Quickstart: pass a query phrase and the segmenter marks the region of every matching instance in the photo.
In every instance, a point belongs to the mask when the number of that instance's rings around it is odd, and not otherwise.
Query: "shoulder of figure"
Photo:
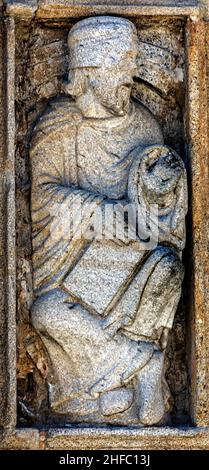
[[[158,143],[163,143],[163,136],[160,125],[159,124],[156,118],[148,108],[136,98],[133,98],[133,100],[137,117],[142,123],[143,121],[143,127],[146,128],[152,129],[153,136],[156,136],[157,141],[155,142]]]
[[[57,128],[65,124],[69,124],[71,126],[76,126],[82,119],[82,115],[76,106],[74,101],[69,97],[65,96],[61,96],[51,100],[43,114],[39,117],[38,121],[35,126],[33,132],[36,133],[40,131],[45,132],[50,131],[50,129]]]

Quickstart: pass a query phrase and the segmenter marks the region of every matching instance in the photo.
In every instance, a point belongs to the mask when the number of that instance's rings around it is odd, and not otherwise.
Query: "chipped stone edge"
[[[193,421],[197,426],[209,426],[208,400],[209,392],[209,320],[207,308],[208,301],[207,296],[208,250],[207,222],[208,216],[208,154],[208,108],[206,62],[206,39],[205,35],[207,23],[203,21],[198,21],[194,18],[187,19],[185,48],[187,55],[187,101],[186,124],[190,166],[191,196],[190,204],[191,210],[191,220],[192,240],[190,248],[192,263],[191,269],[192,273],[190,281],[193,288],[189,322],[190,334],[192,341],[190,353],[191,381],[191,413]]]
[[[201,7],[203,11],[203,15],[206,20],[209,20],[209,0],[200,0]]]
[[[6,237],[6,250],[5,254],[6,262],[6,298],[5,313],[7,329],[6,336],[7,341],[5,358],[6,366],[6,387],[5,391],[6,399],[6,405],[4,413],[4,427],[10,429],[16,425],[16,235],[15,212],[15,23],[13,18],[5,18],[6,70],[6,150],[5,163],[4,180],[6,196],[6,225],[5,229]]]
[[[6,432],[0,431],[0,450],[37,450],[40,448],[39,431],[40,430],[27,428],[28,429],[22,429],[16,430],[12,432]]]
[[[26,4],[20,0],[18,0],[11,4],[9,0],[0,1],[0,8],[4,4],[6,8],[6,15],[21,19],[25,19],[37,16],[37,18],[46,20],[49,19],[58,19],[60,18],[65,19],[73,16],[80,17],[95,14],[121,14],[129,16],[156,16],[154,15],[163,16],[182,16],[187,17],[198,16],[209,20],[209,0],[200,0],[196,6],[159,6],[145,6],[135,5],[129,6],[127,0],[127,5],[108,5],[104,6],[104,4],[99,5],[95,5],[93,1],[89,1],[89,5],[82,5],[70,4],[66,6],[60,5],[59,0],[56,5],[55,3],[46,5],[39,5],[39,0],[28,0],[27,4]]]
[[[53,428],[42,430],[27,428],[18,429],[12,433],[4,432],[0,432],[0,450],[64,450],[68,451],[75,450],[209,450],[209,427],[205,428],[163,428],[159,427],[147,428],[139,428],[133,427],[129,428],[121,427],[114,428],[104,427],[87,427],[71,426],[67,428]]]
[[[203,428],[188,428],[187,430],[167,428],[157,428],[136,430],[128,429],[119,429],[112,431],[103,428],[67,429],[53,429],[46,432],[42,431],[40,435],[37,429],[15,430],[14,432],[0,433],[0,448],[9,449],[38,449],[41,441],[41,448],[56,449],[62,449],[66,448],[71,449],[85,449],[87,445],[94,449],[100,449],[111,448],[109,449],[130,448],[150,449],[150,444],[153,449],[172,449],[185,448],[185,445],[192,449],[209,449],[209,432],[208,427]],[[119,13],[129,15],[143,16],[148,15],[171,15],[175,16],[181,9],[181,16],[187,16],[195,24],[199,18],[200,11],[199,7],[182,8],[148,7],[112,7],[99,7],[92,9],[92,7],[85,7],[85,11],[81,7],[74,7],[66,9],[64,17],[73,16],[78,16],[106,12],[108,8],[108,13]],[[10,236],[6,253],[11,254],[10,248],[12,251],[12,268],[9,274],[10,278],[9,288],[11,289],[12,299],[10,306],[12,315],[8,317],[10,324],[10,328],[8,338],[9,342],[11,333],[15,336],[14,323],[14,304],[13,300],[14,292],[14,254],[13,223],[10,219],[12,226],[9,225],[7,229]],[[15,395],[14,388],[15,380],[13,376],[12,367],[15,355],[13,346],[9,360],[10,364],[9,369],[12,376],[9,382],[11,388],[10,403],[11,414],[9,414],[8,427],[15,426]],[[38,10],[34,7],[20,5],[18,11],[17,5],[8,7],[6,13],[10,16],[28,16],[36,14]],[[193,404],[194,416],[194,421],[204,425],[207,424],[205,420],[198,417],[198,400],[201,396],[196,385],[195,403]],[[7,209],[11,208],[14,201],[14,187],[12,187],[8,196]],[[12,44],[14,23],[12,17],[8,20],[8,32],[10,29],[10,39]],[[11,137],[9,154],[12,156],[13,152],[12,147],[14,126],[13,128],[10,120],[10,137]],[[45,18],[49,17],[49,11],[43,10],[39,10],[40,18]],[[53,11],[54,18],[59,18],[61,12]],[[11,91],[11,82],[13,75],[13,71],[8,84]],[[12,90],[11,95],[10,108],[12,112]],[[201,358],[200,356],[198,363],[201,367],[202,373]],[[12,58],[9,66],[13,70]],[[195,138],[195,129],[191,129]],[[196,263],[198,259],[198,253],[196,253]],[[192,155],[194,159],[195,148]],[[195,102],[193,102],[193,110],[195,106]],[[9,227],[12,229],[9,233]],[[195,328],[198,328],[197,322]]]
[[[46,434],[46,449],[51,450],[110,450],[164,450],[187,449],[209,449],[209,428],[164,428],[158,427],[137,429],[133,427],[126,429],[124,428],[110,429],[98,427],[80,428],[74,429],[50,429]]]
[[[157,7],[149,6],[142,6],[138,5],[134,6],[117,5],[113,6],[108,5],[106,6],[102,5],[92,6],[83,5],[77,6],[70,5],[64,8],[57,6],[45,6],[38,8],[37,13],[37,17],[41,18],[45,18],[50,17],[50,18],[65,17],[72,16],[72,13],[77,16],[81,16],[93,14],[120,14],[133,17],[136,16],[187,16],[198,15],[200,10],[198,6],[190,7],[175,7],[155,6]]]
[[[122,4],[114,5],[95,5],[93,0],[89,5],[83,4],[77,5],[74,3],[66,5],[60,5],[59,1],[56,3],[45,5],[41,5],[38,0],[30,0],[30,4],[26,4],[20,0],[18,0],[14,3],[11,4],[5,0],[6,8],[6,13],[7,15],[19,18],[26,18],[36,16],[37,19],[60,19],[58,18],[66,19],[73,16],[78,18],[84,16],[99,14],[120,14],[128,16],[182,16],[188,17],[195,16],[199,16],[202,11],[201,5],[191,6],[153,6],[127,5],[120,5]]]
[[[10,16],[25,17],[29,17],[33,16],[38,8],[38,0],[29,0],[25,1],[17,0],[12,0],[12,2],[9,0],[4,0],[4,2],[6,9],[6,13]]]

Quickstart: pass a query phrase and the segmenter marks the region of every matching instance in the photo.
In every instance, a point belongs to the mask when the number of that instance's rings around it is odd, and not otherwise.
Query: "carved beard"
[[[94,81],[91,85],[93,89],[95,95],[99,102],[113,114],[123,116],[129,111],[130,105],[131,85],[125,83],[120,85],[116,87],[105,87],[97,81]]]

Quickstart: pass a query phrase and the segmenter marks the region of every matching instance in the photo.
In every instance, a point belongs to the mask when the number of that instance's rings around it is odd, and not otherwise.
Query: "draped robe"
[[[78,220],[76,201],[81,201],[82,211],[82,224],[88,229],[91,217],[96,207],[104,203],[104,201],[126,199],[129,170],[134,158],[134,149],[163,143],[161,131],[155,119],[149,111],[135,100],[131,102],[130,112],[125,116],[102,119],[85,119],[74,103],[68,98],[63,97],[51,103],[35,128],[30,151],[32,178],[32,191],[31,204],[32,212],[33,246],[34,290],[37,299],[47,299],[47,293],[52,292],[51,300],[57,296],[59,304],[60,290],[57,295],[55,289],[62,289],[64,280],[80,257],[85,246],[85,240],[73,236],[70,229],[71,220]],[[180,281],[174,283],[168,291],[168,295],[159,303],[157,317],[150,304],[150,313],[147,319],[143,314],[143,300],[141,304],[142,313],[138,316],[139,306],[148,279],[163,258],[169,254],[169,248],[159,247],[144,263],[126,291],[122,293],[117,308],[132,319],[132,326],[124,326],[123,336],[111,346],[103,337],[99,346],[98,324],[91,336],[91,325],[85,327],[86,317],[83,316],[79,325],[80,337],[72,337],[72,342],[78,341],[71,353],[69,338],[67,352],[69,359],[76,362],[75,351],[80,355],[82,346],[88,353],[82,355],[82,367],[78,364],[76,372],[68,371],[69,396],[76,396],[83,389],[87,390],[102,378],[108,370],[112,370],[110,382],[113,388],[119,386],[120,382],[117,378],[136,359],[137,341],[141,337],[154,339],[153,332],[163,326],[171,327],[180,292]],[[51,336],[63,347],[62,338],[67,335],[73,335],[70,326],[67,332],[63,314],[63,334],[59,321],[57,327],[55,318],[51,324]],[[44,340],[53,359],[53,347],[48,337]],[[119,366],[113,366],[114,356],[118,350]],[[94,362],[90,373],[84,378],[84,372]],[[103,363],[104,348],[106,349],[105,358],[106,364],[110,363],[108,369]],[[178,287],[174,297],[170,296],[171,289]],[[150,296],[154,285],[153,279],[148,289]],[[53,318],[53,302],[49,301],[51,314]],[[87,328],[92,339],[85,338]],[[164,308],[170,301],[170,308]],[[108,348],[110,348],[110,354],[108,359]],[[94,289],[91,284],[88,289]],[[98,353],[95,357],[95,347]],[[59,370],[58,364],[54,364]]]
[[[133,159],[131,151],[135,148],[163,142],[162,134],[158,125],[154,118],[148,110],[136,102],[132,104],[130,113],[123,117],[104,119],[84,119],[71,100],[63,98],[52,103],[40,120],[34,131],[30,154],[32,173],[32,199],[33,251],[34,285],[35,292],[39,294],[59,285],[73,264],[81,246],[66,235],[66,230],[62,220],[69,220],[69,213],[76,221],[76,214],[70,214],[71,209],[76,206],[76,201],[81,200],[82,207],[83,225],[88,225],[89,219],[97,205],[107,198],[116,200],[127,197],[127,186],[129,170]]]

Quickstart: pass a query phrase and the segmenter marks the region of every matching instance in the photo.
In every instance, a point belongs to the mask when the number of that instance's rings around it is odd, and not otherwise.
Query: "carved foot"
[[[129,409],[133,402],[134,397],[134,393],[132,389],[128,389],[120,388],[122,389],[118,389],[111,391],[110,391],[100,396],[100,407],[101,411],[104,416],[107,416],[119,413],[121,413]]]
[[[133,356],[132,361],[128,364],[123,373],[121,373],[119,369],[116,368],[112,369],[100,380],[93,385],[88,392],[92,397],[97,398],[101,394],[112,390],[119,386],[123,386],[129,383],[133,377],[137,375],[139,370],[143,368],[148,362],[151,358],[153,354],[153,345],[145,342],[139,341],[137,347],[135,356]]]
[[[162,419],[166,411],[165,408],[163,394],[163,388],[162,384],[163,380],[163,370],[164,356],[162,352],[156,351],[153,356],[149,362],[140,372],[138,376],[139,380],[138,385],[139,409],[139,420],[141,424],[146,425],[153,425],[159,423]]]
[[[136,371],[140,371],[139,370],[144,368],[144,367],[150,360],[153,354],[153,345],[149,343],[141,341],[139,341],[138,344],[138,350],[136,356],[133,358],[132,362],[125,372],[122,374],[122,378],[121,380],[122,384],[126,384],[136,375]]]

